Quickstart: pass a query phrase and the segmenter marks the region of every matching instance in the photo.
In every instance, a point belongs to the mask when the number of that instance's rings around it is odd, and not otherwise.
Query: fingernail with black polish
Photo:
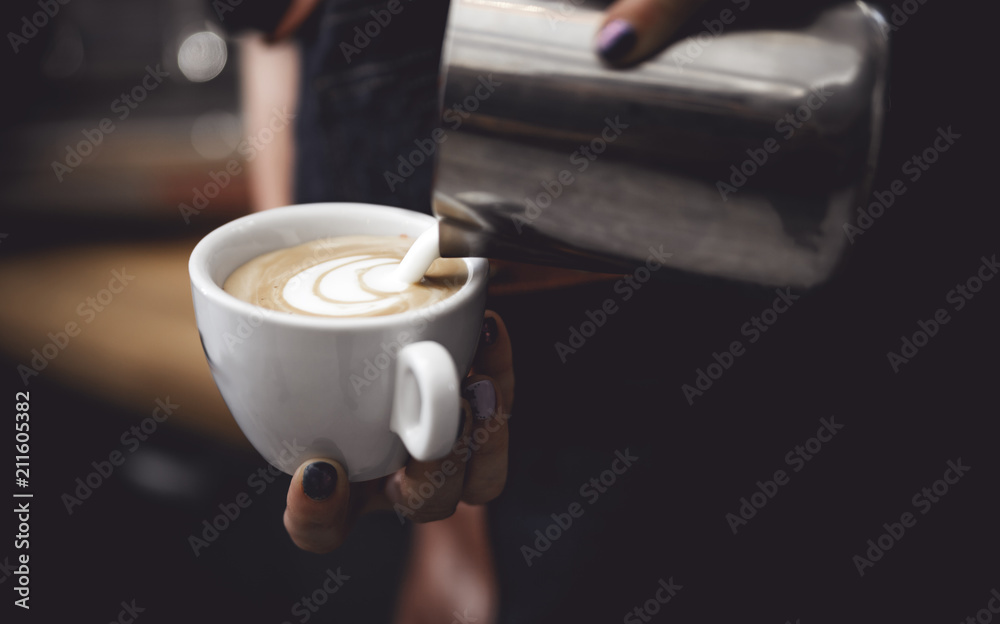
[[[597,39],[597,52],[601,57],[610,62],[615,62],[625,57],[634,48],[637,41],[637,34],[633,26],[623,19],[615,19],[604,26],[598,34]]]
[[[310,498],[317,501],[321,501],[327,498],[335,491],[338,479],[338,475],[336,469],[332,464],[320,461],[316,461],[308,465],[305,469],[303,473],[302,483],[305,494]]]
[[[463,396],[470,404],[475,420],[484,420],[493,416],[496,410],[496,406],[497,402],[495,389],[493,384],[489,379],[484,379],[471,384],[463,390]]]
[[[491,346],[497,341],[498,335],[498,329],[496,320],[492,317],[485,317],[483,322],[480,340],[487,346]]]

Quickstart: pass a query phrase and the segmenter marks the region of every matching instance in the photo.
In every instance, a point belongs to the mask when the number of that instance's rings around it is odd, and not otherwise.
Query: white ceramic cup
[[[239,218],[214,230],[196,245],[188,263],[196,318],[205,353],[218,388],[244,434],[267,461],[290,475],[306,458],[323,457],[339,461],[353,482],[386,476],[406,464],[407,453],[422,461],[446,456],[458,434],[460,378],[470,369],[482,325],[488,269],[485,258],[465,258],[469,279],[456,293],[437,304],[384,317],[322,318],[267,310],[239,300],[222,290],[223,282],[237,267],[262,254],[324,237],[347,235],[407,235],[414,238],[437,223],[433,217],[397,208],[355,203],[321,203],[279,208]]]

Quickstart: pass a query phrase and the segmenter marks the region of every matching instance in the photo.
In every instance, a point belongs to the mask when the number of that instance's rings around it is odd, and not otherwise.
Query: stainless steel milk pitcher
[[[592,42],[604,7],[574,0],[452,0],[443,53],[442,132],[439,136],[434,205],[440,224],[441,251],[446,256],[485,256],[606,271],[627,270],[654,255],[671,269],[767,285],[810,287],[829,277],[849,243],[845,231],[869,193],[883,120],[888,56],[887,30],[882,16],[866,3],[848,2],[820,11],[804,26],[792,29],[739,29],[739,3],[697,34],[674,43],[655,58],[625,70],[607,67],[594,55]]]

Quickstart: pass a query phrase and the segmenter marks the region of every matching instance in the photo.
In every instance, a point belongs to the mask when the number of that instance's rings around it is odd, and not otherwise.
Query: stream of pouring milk
[[[384,278],[376,278],[403,285],[401,289],[418,282],[437,259],[441,257],[441,251],[438,245],[438,229],[436,225],[419,235],[394,271],[388,276]],[[369,285],[378,288],[375,283],[369,280]]]

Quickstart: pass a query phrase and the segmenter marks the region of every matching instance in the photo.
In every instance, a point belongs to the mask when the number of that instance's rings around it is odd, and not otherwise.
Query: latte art
[[[224,290],[240,299],[265,308],[297,314],[332,317],[383,316],[432,305],[455,293],[467,280],[465,262],[459,259],[437,259],[419,283],[409,284],[397,280],[395,270],[415,239],[390,236],[345,236],[318,240],[261,255],[238,268],[225,280]]]

